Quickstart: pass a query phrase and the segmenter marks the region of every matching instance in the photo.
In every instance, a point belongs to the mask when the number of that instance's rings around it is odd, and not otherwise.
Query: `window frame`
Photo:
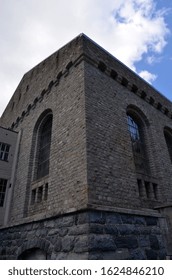
[[[149,175],[150,173],[149,161],[147,153],[147,148],[145,138],[145,125],[140,116],[134,111],[136,110],[128,110],[127,113],[127,124],[130,137],[131,141],[133,154],[136,171],[138,173],[140,173],[144,175]]]
[[[36,159],[37,163],[36,164],[36,180],[38,180],[48,175],[49,173],[49,166],[50,154],[51,146],[52,130],[52,126],[53,118],[52,114],[49,114],[45,116],[40,125],[37,132],[37,143],[36,154],[37,152]],[[48,140],[45,144],[45,141],[48,134]],[[45,129],[46,125],[48,128],[46,131]],[[47,124],[47,122],[48,123],[48,127]]]
[[[10,149],[10,144],[4,143],[5,142],[0,142],[0,159],[1,161],[5,161],[8,162],[9,155]],[[1,148],[4,146],[4,149]]]
[[[171,163],[172,163],[172,131],[168,128],[164,128],[164,136],[168,152]]]
[[[3,178],[0,178],[0,207],[4,207],[5,200],[7,189],[7,184],[8,180]]]

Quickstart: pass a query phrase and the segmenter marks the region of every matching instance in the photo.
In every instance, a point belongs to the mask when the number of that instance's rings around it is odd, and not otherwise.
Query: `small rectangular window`
[[[42,201],[43,193],[43,186],[39,186],[41,187],[38,187],[37,200],[38,203]]]
[[[34,189],[33,191],[32,189],[31,198],[31,205],[33,205],[35,203],[36,199],[36,189]]]
[[[140,198],[141,197],[145,196],[144,195],[143,188],[142,180],[141,179],[137,179],[138,189]]]
[[[150,182],[145,181],[145,185],[146,195],[149,200],[151,197],[151,191],[150,186]]]
[[[0,207],[3,207],[4,205],[6,191],[7,181],[6,179],[0,179]]]
[[[158,199],[158,185],[154,183],[152,184],[153,186],[154,197],[157,201]]]
[[[8,159],[9,154],[10,146],[9,144],[1,143],[0,141],[0,160],[7,161]]]
[[[48,198],[48,183],[45,184],[44,196],[44,200],[47,200]]]

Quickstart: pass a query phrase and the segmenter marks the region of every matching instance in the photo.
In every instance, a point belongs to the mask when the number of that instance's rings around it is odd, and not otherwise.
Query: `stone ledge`
[[[104,206],[100,205],[88,204],[88,209],[91,210],[107,211],[121,213],[127,214],[140,215],[145,216],[162,217],[160,218],[165,217],[156,210],[148,209],[143,208],[143,209],[140,210],[134,209],[123,208],[117,207]]]

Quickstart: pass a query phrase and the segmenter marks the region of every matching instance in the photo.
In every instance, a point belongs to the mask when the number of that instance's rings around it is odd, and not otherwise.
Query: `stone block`
[[[141,248],[146,247],[150,247],[150,241],[149,236],[141,235],[138,237],[138,241],[139,245]]]
[[[112,237],[108,235],[90,235],[89,238],[89,251],[112,251],[116,250],[116,247],[113,237]]]
[[[120,214],[118,213],[107,213],[106,216],[106,223],[108,224],[112,224],[116,225],[117,224],[121,224],[122,223]]]
[[[125,214],[121,214],[122,223],[125,224],[133,224],[134,222],[134,216],[132,215]]]
[[[89,221],[90,213],[88,212],[82,212],[84,213],[79,213],[76,217],[77,219],[76,224],[79,224],[77,225],[82,224],[89,223]]]
[[[136,216],[134,216],[134,218],[133,223],[136,224],[141,225],[145,225],[146,224],[145,219],[144,217]]]
[[[104,229],[106,234],[106,224],[105,226],[100,224],[90,224],[89,228],[89,232],[91,233],[102,234],[104,231]]]
[[[75,220],[75,216],[71,215],[72,216],[64,216],[63,219],[63,225],[62,223],[63,227],[69,227],[73,225],[74,225]]]
[[[83,235],[88,234],[89,230],[89,228],[87,224],[81,224],[83,225],[74,226],[69,228],[69,230],[68,235],[72,235],[76,236],[79,235]]]
[[[135,260],[145,260],[146,259],[144,253],[141,249],[133,249],[135,250],[131,250],[130,253],[130,259]]]
[[[57,238],[55,242],[54,250],[57,252],[60,252],[62,248],[62,242],[60,238]],[[71,247],[68,245],[67,245],[67,246]]]
[[[122,236],[122,237],[120,236],[115,238],[114,239],[115,243],[117,248],[124,248],[133,249],[138,248],[138,243],[137,238],[136,238],[132,236],[126,236],[128,237]]]
[[[74,247],[74,251],[75,253],[79,253],[88,252],[89,245],[88,236],[86,235],[82,235],[84,236],[78,236],[75,241]]]
[[[105,216],[103,212],[93,211],[95,212],[91,212],[90,215],[90,223],[104,224],[105,222]]]
[[[158,256],[157,252],[153,250],[149,249],[145,249],[146,259],[149,260],[157,260]]]
[[[133,234],[134,235],[138,235],[140,233],[138,227],[135,227],[137,226],[130,224],[125,225],[127,224],[123,225],[117,225],[116,227],[120,235],[129,235]]]
[[[146,217],[145,219],[146,221],[146,225],[149,226],[156,226],[158,221],[159,220],[155,217]]]
[[[70,236],[65,236],[62,240],[62,252],[69,252],[73,250],[74,246],[74,237]]]
[[[157,236],[153,235],[150,235],[149,239],[150,237],[150,244],[151,248],[155,250],[159,250],[160,249],[159,246],[159,242]]]

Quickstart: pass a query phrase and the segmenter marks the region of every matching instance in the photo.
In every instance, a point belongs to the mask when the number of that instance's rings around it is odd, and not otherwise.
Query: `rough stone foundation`
[[[26,250],[35,248],[43,250],[46,254],[47,259],[134,259],[165,259],[166,255],[165,245],[162,232],[160,226],[158,217],[143,216],[102,211],[97,211],[92,210],[88,211],[79,212],[31,223],[24,224],[0,230],[0,259],[20,259],[20,257]]]

